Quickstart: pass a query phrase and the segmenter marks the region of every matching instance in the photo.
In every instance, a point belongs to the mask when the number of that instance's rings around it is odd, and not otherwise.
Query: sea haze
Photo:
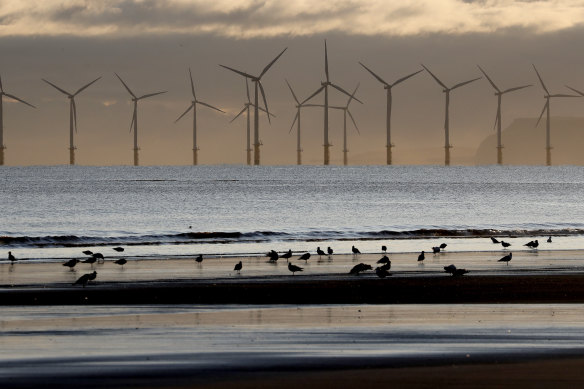
[[[245,254],[266,252],[268,248],[304,250],[334,245],[337,253],[349,252],[352,243],[359,242],[362,248],[379,251],[380,239],[397,251],[417,251],[416,241],[420,239],[449,239],[459,251],[492,249],[489,239],[475,239],[496,235],[525,240],[531,237],[553,235],[564,241],[563,249],[581,249],[584,245],[584,202],[584,168],[571,166],[551,167],[519,167],[361,166],[357,167],[319,166],[197,166],[131,167],[38,166],[34,167],[3,167],[0,171],[0,246],[18,253],[20,258],[38,259],[67,257],[80,252],[80,248],[118,245],[131,246],[137,256],[186,255],[196,252],[211,254]]]

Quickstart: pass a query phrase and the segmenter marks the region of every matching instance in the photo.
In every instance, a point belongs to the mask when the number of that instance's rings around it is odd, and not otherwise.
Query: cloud
[[[554,32],[581,26],[584,20],[584,0],[515,1],[509,0],[406,0],[391,2],[384,0],[343,0],[332,2],[318,2],[306,0],[275,1],[271,0],[112,0],[93,1],[85,0],[5,0],[0,5],[0,36],[101,36],[112,37],[174,34],[198,35],[207,34],[242,39],[288,36],[307,36],[332,32],[342,32],[350,35],[379,36],[405,36],[436,33],[447,34],[487,33],[520,28],[539,33]]]

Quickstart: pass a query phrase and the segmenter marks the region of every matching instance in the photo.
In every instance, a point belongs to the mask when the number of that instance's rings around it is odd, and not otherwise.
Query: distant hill
[[[503,163],[511,165],[544,165],[546,156],[545,145],[545,117],[535,128],[536,118],[521,118],[515,120],[506,128],[502,131],[503,157]],[[551,117],[551,124],[552,165],[584,165],[584,118],[558,117]],[[496,164],[496,134],[494,130],[491,135],[484,139],[478,148],[475,157],[476,165]]]

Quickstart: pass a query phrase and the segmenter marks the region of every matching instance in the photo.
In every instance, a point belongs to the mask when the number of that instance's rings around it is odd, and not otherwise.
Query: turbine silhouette
[[[0,166],[4,165],[4,151],[6,148],[3,141],[4,126],[3,121],[3,97],[6,96],[12,99],[34,108],[36,108],[35,106],[11,94],[5,92],[3,88],[1,77],[0,78]]]
[[[74,144],[74,132],[77,132],[77,116],[76,109],[75,96],[87,88],[94,83],[101,79],[101,76],[96,79],[92,81],[80,88],[74,93],[72,94],[45,79],[41,79],[45,82],[64,94],[69,98],[70,102],[70,124],[69,128],[70,136],[70,164],[73,165],[75,164],[75,150],[76,148]]]

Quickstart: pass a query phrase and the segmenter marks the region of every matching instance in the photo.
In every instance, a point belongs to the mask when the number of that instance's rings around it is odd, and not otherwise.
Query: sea
[[[39,261],[60,261],[64,258],[80,256],[83,250],[111,252],[111,247],[126,247],[125,255],[138,258],[180,257],[201,254],[208,256],[245,256],[265,254],[268,250],[300,252],[332,247],[336,254],[350,253],[353,244],[363,252],[380,252],[383,244],[391,252],[415,252],[447,241],[450,251],[488,251],[494,249],[490,236],[513,243],[515,250],[530,249],[522,245],[535,238],[542,242],[550,237],[562,245],[540,246],[540,250],[551,249],[577,250],[584,248],[584,166],[536,166],[318,166],[100,166],[53,166],[1,167],[0,172],[0,250],[13,252],[20,259]]]

